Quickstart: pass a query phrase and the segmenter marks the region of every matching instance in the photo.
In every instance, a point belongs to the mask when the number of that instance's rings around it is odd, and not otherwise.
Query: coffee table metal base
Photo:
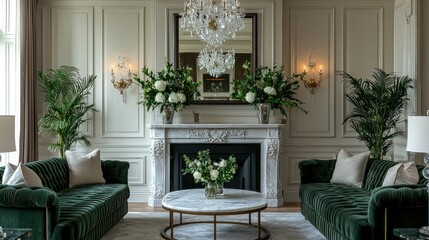
[[[180,223],[174,224],[174,220],[173,216],[175,211],[168,209],[170,214],[170,226],[166,227],[161,233],[162,238],[171,240],[175,239],[174,236],[174,228],[180,226],[194,224],[213,224],[213,239],[216,240],[217,230],[217,224],[232,224],[248,226],[252,227],[257,229],[258,235],[256,239],[260,239],[264,240],[269,238],[270,234],[268,230],[261,226],[261,211],[267,207],[264,208],[249,212],[250,211],[242,212],[229,213],[215,214],[210,214],[206,213],[202,214],[179,212],[180,216]],[[239,215],[241,214],[248,214],[249,216],[248,223],[241,222],[223,221],[217,221],[217,216],[232,215]],[[182,214],[197,215],[206,215],[213,216],[213,221],[201,221],[183,222]],[[251,213],[256,212],[258,213],[258,224],[252,224]],[[170,232],[170,234],[167,233]]]

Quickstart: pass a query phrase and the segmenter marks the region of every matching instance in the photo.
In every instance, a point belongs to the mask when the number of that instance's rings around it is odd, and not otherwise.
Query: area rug
[[[129,212],[126,216],[103,237],[102,240],[127,240],[148,239],[153,240],[162,239],[160,233],[169,223],[169,216],[168,212]],[[262,224],[270,233],[270,239],[287,240],[291,239],[296,240],[326,240],[300,213],[284,213],[262,212],[261,217]],[[191,224],[174,228],[174,239],[213,239],[213,224]],[[218,224],[217,229],[217,239],[255,239],[257,235],[256,229],[251,228],[240,225]],[[237,216],[222,216],[218,217],[217,221],[233,221],[248,222],[248,215],[239,215]],[[194,221],[211,221],[212,217],[183,215],[183,222]],[[257,214],[252,214],[252,222],[257,224]],[[178,218],[179,214],[175,214],[175,223],[179,222]]]

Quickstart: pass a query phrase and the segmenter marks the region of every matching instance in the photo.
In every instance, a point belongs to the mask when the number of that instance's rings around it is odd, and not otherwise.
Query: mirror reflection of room
[[[218,48],[225,51],[233,49],[235,53],[235,63],[234,67],[224,72],[219,77],[210,76],[205,68],[201,68],[198,66],[199,56],[200,52],[204,49],[205,45],[197,36],[191,34],[190,32],[182,30],[180,27],[182,23],[182,18],[178,17],[178,22],[178,66],[188,66],[193,69],[192,74],[193,79],[201,82],[199,90],[201,93],[200,100],[228,100],[232,89],[232,79],[244,79],[244,72],[242,66],[246,61],[252,62],[253,41],[252,38],[253,37],[252,30],[253,28],[252,23],[253,19],[249,17],[244,18],[245,28],[235,33],[235,38],[229,39]]]

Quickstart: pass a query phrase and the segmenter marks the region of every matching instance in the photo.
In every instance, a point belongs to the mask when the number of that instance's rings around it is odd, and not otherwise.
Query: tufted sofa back
[[[382,184],[389,168],[399,163],[395,162],[386,160],[373,159],[369,159],[369,160],[366,167],[365,175],[363,187],[364,188],[368,191],[372,191],[374,188],[382,186]],[[422,176],[422,171],[424,167],[425,166],[417,165],[417,169],[419,173],[419,180],[418,184],[425,184],[427,183],[426,179]]]
[[[69,184],[69,171],[67,162],[65,158],[48,158],[50,159],[41,160],[33,162],[27,163],[25,165],[34,171],[41,179],[43,186],[51,189],[57,192],[68,188]],[[0,180],[4,172],[4,166],[0,170]]]

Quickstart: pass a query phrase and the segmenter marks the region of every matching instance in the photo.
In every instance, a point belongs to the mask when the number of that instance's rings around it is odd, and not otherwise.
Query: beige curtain
[[[20,127],[19,150],[19,161],[23,163],[27,162],[36,161],[38,158],[38,147],[37,104],[37,89],[36,66],[36,12],[37,0],[20,0],[20,64],[21,72],[20,77],[21,81],[20,98],[21,103],[20,114]]]

